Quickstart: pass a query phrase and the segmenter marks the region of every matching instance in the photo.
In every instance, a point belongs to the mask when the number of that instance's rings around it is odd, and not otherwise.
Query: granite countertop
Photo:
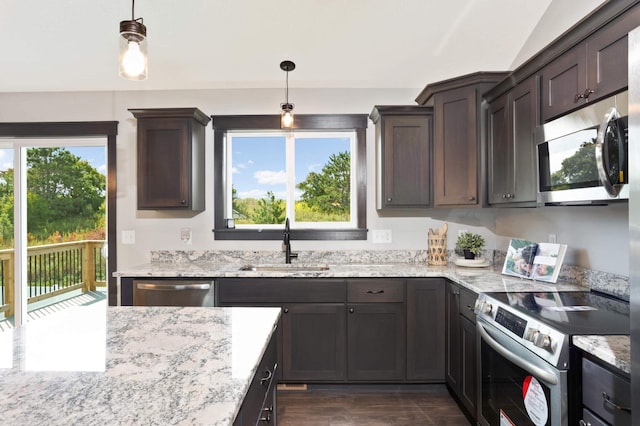
[[[3,419],[12,424],[80,425],[179,424],[231,425],[240,407],[280,315],[280,308],[202,308],[85,306],[68,309],[51,316],[45,321],[34,321],[16,329],[0,333],[0,387],[3,391],[0,406]]]
[[[584,291],[589,289],[582,286],[560,281],[555,284],[512,277],[502,274],[500,268],[489,267],[477,268],[456,266],[453,262],[446,266],[430,266],[425,264],[403,263],[369,264],[328,264],[329,269],[324,271],[244,271],[240,269],[245,263],[226,263],[194,262],[182,263],[158,261],[118,271],[114,275],[118,277],[163,277],[204,278],[254,277],[273,278],[283,277],[298,278],[351,278],[400,277],[404,278],[419,277],[444,277],[477,293],[486,292],[515,291]]]
[[[584,351],[593,355],[599,359],[628,374],[631,374],[630,346],[630,336],[626,335],[618,336],[573,336],[572,339],[574,345]]]

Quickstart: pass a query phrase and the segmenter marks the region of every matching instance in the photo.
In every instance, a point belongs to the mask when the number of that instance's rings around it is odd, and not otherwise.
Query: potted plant
[[[475,233],[467,232],[459,234],[458,238],[456,242],[456,252],[459,254],[463,254],[465,259],[473,259],[481,254],[483,249],[485,245],[485,239],[480,235]]]

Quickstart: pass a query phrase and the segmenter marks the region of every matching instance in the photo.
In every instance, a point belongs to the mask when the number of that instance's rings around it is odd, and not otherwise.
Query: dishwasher
[[[152,279],[137,279],[133,281],[133,306],[181,306],[214,307],[214,280]]]

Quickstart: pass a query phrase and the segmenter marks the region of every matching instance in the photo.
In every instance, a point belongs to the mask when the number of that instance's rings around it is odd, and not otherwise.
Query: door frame
[[[32,122],[0,123],[0,138],[53,138],[76,137],[105,137],[107,141],[107,252],[108,259],[107,264],[108,303],[111,307],[117,304],[117,297],[116,279],[112,274],[117,270],[116,229],[116,193],[116,146],[118,121],[91,121],[87,122]]]

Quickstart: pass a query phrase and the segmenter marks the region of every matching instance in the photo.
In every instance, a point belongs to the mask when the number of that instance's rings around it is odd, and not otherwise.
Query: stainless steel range
[[[579,391],[580,375],[577,351],[572,346],[571,337],[575,335],[605,335],[630,334],[629,307],[627,303],[591,292],[519,292],[515,293],[484,293],[479,296],[476,307],[479,355],[479,381],[478,418],[481,425],[545,425],[560,426],[579,423],[580,398]]]

